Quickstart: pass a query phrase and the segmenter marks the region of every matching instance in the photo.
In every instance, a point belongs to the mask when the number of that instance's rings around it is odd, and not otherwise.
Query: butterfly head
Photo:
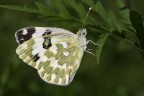
[[[86,37],[87,33],[86,29],[85,28],[81,28],[83,29],[80,29],[77,33],[80,43],[80,47],[81,46],[83,50],[87,50],[86,49],[87,45],[86,47],[87,43],[88,45]]]

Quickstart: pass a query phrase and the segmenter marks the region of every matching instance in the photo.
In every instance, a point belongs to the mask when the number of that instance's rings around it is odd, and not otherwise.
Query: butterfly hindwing
[[[75,74],[80,64],[82,56],[83,56],[83,51],[80,47],[76,45],[72,42],[66,42],[62,41],[64,42],[60,42],[55,45],[57,49],[58,53],[57,54],[53,54],[51,51],[47,50],[45,54],[46,57],[44,57],[48,59],[47,60],[40,62],[38,69],[38,72],[41,78],[45,81],[49,83],[60,85],[67,85],[72,81]],[[67,47],[66,48],[62,45],[67,44]]]

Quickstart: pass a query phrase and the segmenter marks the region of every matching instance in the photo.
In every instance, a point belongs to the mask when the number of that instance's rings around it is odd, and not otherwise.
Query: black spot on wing
[[[27,32],[30,33],[34,33],[35,32],[35,28],[31,27],[29,27],[28,29],[27,27]]]
[[[50,30],[46,30],[45,34],[44,32],[42,36],[44,36],[43,39],[44,37],[43,48],[47,49],[51,47],[52,46],[51,39],[49,35],[50,33],[51,35],[51,31]]]
[[[51,39],[49,38],[44,38],[43,47],[44,49],[48,49],[52,46]]]
[[[47,49],[52,46],[52,45],[51,41],[48,45],[48,48]],[[51,40],[51,39],[50,38],[50,40]]]
[[[16,34],[16,38],[18,43],[21,44],[26,41],[32,38],[32,34],[35,33],[35,28],[34,27],[30,27],[28,28],[19,30]],[[26,34],[22,34],[25,32],[26,32]]]
[[[45,30],[47,31],[43,33],[42,36],[44,36],[48,35],[52,33],[50,30]]]
[[[39,57],[37,53],[33,58],[34,62],[37,62],[38,61],[40,57]]]

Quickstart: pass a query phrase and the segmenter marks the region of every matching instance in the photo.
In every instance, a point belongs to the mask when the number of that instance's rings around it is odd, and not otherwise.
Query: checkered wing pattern
[[[48,83],[65,86],[66,85],[67,85],[72,81],[74,76],[76,72],[79,67],[83,54],[83,50],[84,51],[80,44],[81,44],[78,35],[74,34],[71,32],[64,29],[59,28],[55,28],[47,27],[46,28],[42,27],[27,27],[29,28],[24,28],[17,31],[15,36],[16,36],[17,43],[19,44],[18,49],[17,47],[16,52],[23,61],[29,65],[35,68],[38,72],[41,78]]]

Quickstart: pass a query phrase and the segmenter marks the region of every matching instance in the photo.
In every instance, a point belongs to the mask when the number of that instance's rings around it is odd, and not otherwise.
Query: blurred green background
[[[140,58],[140,53],[136,51],[134,47],[128,44],[121,40],[115,40],[114,38],[107,41],[108,42],[105,46],[101,57],[100,64],[96,64],[96,57],[92,56],[92,55],[85,52],[82,60],[81,65],[72,83],[68,86],[64,87],[53,85],[48,84],[41,80],[38,74],[35,69],[29,66],[19,59],[15,52],[15,50],[18,46],[15,40],[15,36],[14,35],[17,30],[24,27],[31,26],[50,26],[59,27],[59,24],[55,25],[52,23],[46,22],[46,18],[40,17],[35,14],[31,14],[0,8],[0,96],[144,96],[144,58]],[[10,5],[14,4],[21,5],[31,5],[37,0],[0,0],[0,5],[5,5],[3,4]],[[143,16],[144,14],[144,5],[143,7],[144,1],[142,0],[130,0],[131,8],[136,10],[138,12]],[[93,40],[95,38],[93,34],[89,32],[87,36],[88,38]],[[102,0],[104,5],[107,5],[108,0]],[[49,0],[41,0],[43,3]],[[96,46],[88,46],[94,48]],[[78,30],[77,28],[73,30]]]

